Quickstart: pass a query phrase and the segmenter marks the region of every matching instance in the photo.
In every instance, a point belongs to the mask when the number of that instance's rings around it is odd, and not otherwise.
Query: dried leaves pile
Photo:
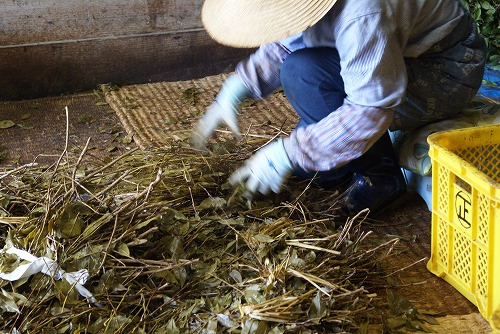
[[[55,261],[65,273],[88,269],[89,278],[84,285],[94,298],[85,298],[66,280],[40,273],[12,282],[0,280],[2,305],[0,311],[2,329],[24,333],[212,333],[355,332],[371,319],[378,296],[370,290],[383,284],[379,263],[391,252],[396,240],[373,243],[353,220],[339,225],[332,213],[331,202],[326,194],[298,183],[279,197],[253,202],[251,208],[226,182],[227,176],[258,144],[249,142],[236,148],[219,147],[217,154],[201,154],[180,141],[167,149],[133,150],[105,165],[88,156],[85,147],[78,152],[65,151],[53,166],[29,165],[0,173],[0,228],[3,243]],[[0,272],[8,273],[23,264],[23,260],[12,254],[0,253]]]

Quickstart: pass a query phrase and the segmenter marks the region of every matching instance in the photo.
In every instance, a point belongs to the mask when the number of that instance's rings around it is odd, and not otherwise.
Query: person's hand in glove
[[[198,122],[195,129],[192,140],[193,145],[198,148],[203,148],[208,140],[222,123],[226,124],[236,137],[240,136],[237,120],[237,116],[241,101],[250,96],[250,92],[246,87],[238,75],[234,74],[226,79],[221,89],[213,103],[208,107],[206,112]]]
[[[264,195],[268,194],[271,189],[274,193],[278,193],[286,179],[292,171],[292,166],[285,149],[281,138],[276,141],[271,143],[257,151],[251,158],[246,161],[245,165],[232,174],[229,179],[229,183],[233,185],[244,183],[244,196],[251,198],[257,191]]]

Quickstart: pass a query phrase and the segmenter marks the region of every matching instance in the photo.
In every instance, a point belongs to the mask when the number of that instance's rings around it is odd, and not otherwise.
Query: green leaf
[[[217,320],[211,319],[210,319],[206,325],[205,329],[204,329],[203,333],[208,334],[216,334],[217,332],[218,323]]]
[[[132,133],[127,135],[123,138],[122,143],[126,144],[130,144],[133,140],[133,138],[134,134]]]
[[[122,284],[127,279],[117,274],[117,273],[113,268],[104,272],[100,278],[97,286],[95,287],[94,292],[99,293],[109,293],[125,291],[129,289]]]
[[[494,7],[492,7],[490,3],[487,1],[481,1],[481,7],[488,10],[489,9],[493,9],[494,11]]]
[[[249,285],[243,292],[243,294],[248,304],[249,303],[257,303],[257,304],[265,301],[265,297],[261,294],[261,289],[260,285],[256,284],[252,284],[254,285]]]
[[[196,105],[196,104],[198,100],[197,95],[199,95],[202,91],[203,93],[203,89],[197,88],[186,88],[188,89],[184,90],[181,96],[181,99],[184,100],[191,105]]]
[[[176,324],[176,322],[174,318],[173,318],[169,320],[165,328],[163,328],[164,332],[162,333],[175,334],[179,334],[181,333],[179,329]]]
[[[0,129],[5,129],[13,127],[15,124],[16,123],[11,120],[0,120]]]
[[[83,123],[88,124],[92,122],[92,116],[88,115],[82,115],[78,117],[78,121],[79,123]]]
[[[243,279],[241,274],[240,272],[236,270],[232,270],[229,274],[229,275],[232,279],[238,283],[242,283]]]
[[[327,315],[327,307],[325,302],[321,300],[321,292],[318,291],[315,297],[312,301],[311,305],[308,311],[308,316],[309,320],[315,320],[317,321]]]
[[[130,251],[128,247],[125,243],[119,243],[117,247],[116,246],[116,250],[118,253],[127,257],[130,257]]]
[[[396,315],[396,316],[400,316],[406,314],[410,314],[414,313],[415,309],[411,303],[406,299],[394,291],[390,289],[388,290],[387,291],[387,296],[390,308],[391,308],[392,313]]]
[[[363,323],[362,323],[359,328],[357,332],[357,334],[367,334],[368,332],[369,323],[368,321]]]
[[[4,312],[15,313],[20,313],[18,306],[13,295],[12,295],[8,292],[2,289],[2,293],[0,295],[0,309],[4,311]]]
[[[70,238],[78,236],[81,234],[83,222],[81,218],[78,216],[74,216],[76,217],[71,217],[70,219],[63,221],[58,221],[57,226],[62,238]]]
[[[64,279],[58,281],[54,281],[54,288],[55,286],[54,292],[56,297],[61,304],[68,305],[75,305],[79,302],[81,297],[78,292],[73,285],[68,283],[69,282]]]
[[[202,201],[198,207],[199,210],[212,209],[217,210],[222,209],[226,206],[227,202],[224,198],[216,197],[211,197]]]
[[[106,326],[106,331],[107,333],[111,333],[117,331],[122,331],[125,327],[133,321],[129,318],[120,314],[109,319],[106,323],[107,327]]]
[[[248,319],[244,322],[241,334],[267,334],[269,330],[268,327],[267,322],[263,321],[259,321],[254,319]]]
[[[253,236],[254,239],[259,242],[264,243],[271,243],[275,241],[276,240],[268,235],[260,234],[256,234],[258,235]]]
[[[227,328],[236,329],[239,325],[239,323],[235,321],[225,314],[217,314],[217,319],[219,323],[223,326]]]
[[[432,329],[421,322],[419,321],[411,321],[407,322],[407,328],[409,328],[411,330],[419,330],[423,331],[427,333],[434,333],[434,329],[433,331]]]
[[[82,234],[82,238],[84,239],[89,237],[95,233],[100,227],[107,223],[111,220],[112,216],[111,214],[105,214],[95,221],[86,227]]]
[[[399,317],[395,317],[387,319],[388,325],[391,329],[396,329],[400,327],[405,326],[408,320],[406,316],[403,316]]]
[[[23,263],[20,262],[22,262],[18,256],[14,254],[0,253],[0,272],[3,273],[9,273],[13,271]]]
[[[416,315],[416,318],[419,320],[424,321],[432,325],[437,325],[440,323],[433,317],[428,315],[422,314],[419,311]]]

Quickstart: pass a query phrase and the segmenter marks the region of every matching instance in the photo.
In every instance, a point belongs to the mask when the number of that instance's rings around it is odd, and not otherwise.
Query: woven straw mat
[[[203,114],[215,98],[228,74],[220,74],[187,81],[164,82],[124,86],[106,93],[106,100],[116,113],[126,131],[134,136],[134,140],[141,149],[165,146],[172,140],[190,138],[197,121]],[[284,96],[282,92],[278,92],[261,101],[244,102],[238,120],[242,134],[258,136],[273,136],[282,131],[286,133],[292,130],[299,118]],[[222,125],[217,135],[229,136],[227,128]]]

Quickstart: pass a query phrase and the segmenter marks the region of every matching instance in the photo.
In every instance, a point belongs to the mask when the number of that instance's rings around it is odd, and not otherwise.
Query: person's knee
[[[299,50],[288,55],[282,65],[281,74],[281,80],[282,86],[285,91],[298,89],[300,83],[304,82],[306,77],[311,75],[311,70],[310,66],[311,62],[306,52],[302,52]]]
[[[306,48],[294,52],[287,56],[282,65],[281,74],[281,80],[282,86],[285,91],[290,90],[297,90],[301,92],[305,92],[310,88],[316,89],[320,87],[330,87],[334,90],[343,90],[343,81],[340,72],[340,61],[338,53],[334,48]]]

